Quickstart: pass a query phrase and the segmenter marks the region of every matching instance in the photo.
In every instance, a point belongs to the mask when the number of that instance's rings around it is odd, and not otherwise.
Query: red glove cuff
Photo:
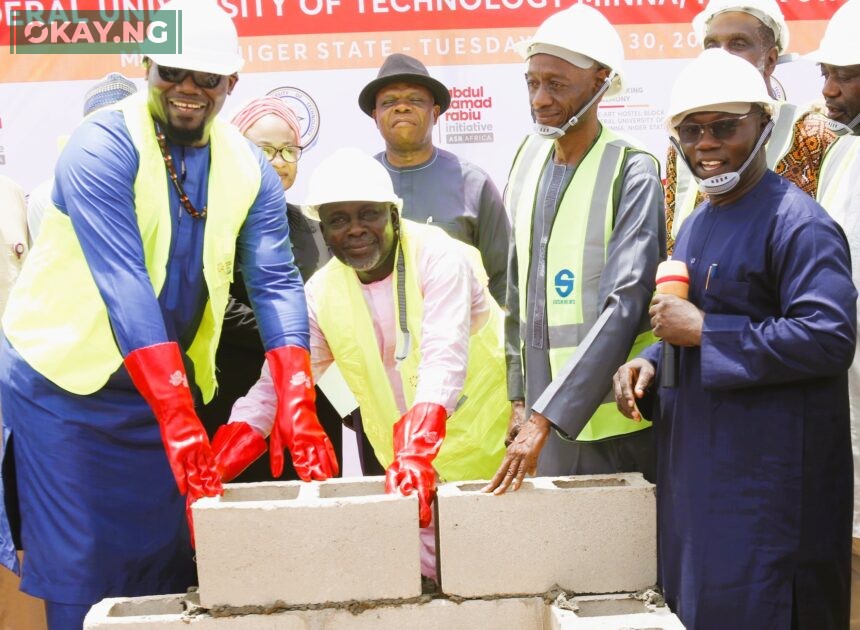
[[[228,482],[234,479],[262,455],[267,451],[267,445],[265,439],[250,425],[241,421],[223,425],[217,430],[212,443],[216,466],[223,482]]]
[[[284,447],[289,449],[295,470],[302,480],[307,481],[312,479],[323,480],[338,474],[338,464],[333,448],[317,417],[315,402],[315,392],[311,372],[310,353],[306,350],[296,346],[284,346],[267,352],[266,356],[277,395],[277,412],[270,439],[270,460],[273,477],[278,477],[282,474],[284,463]]]
[[[443,406],[433,403],[419,403],[414,405],[395,424],[393,430],[393,442],[396,459],[401,456],[416,456],[425,458],[428,462],[434,459],[440,448],[446,434],[447,412]]]
[[[124,358],[124,364],[134,385],[150,406],[159,422],[163,422],[166,416],[177,410],[185,411],[189,409],[193,412],[194,405],[179,346],[176,342],[167,342],[136,349]]]

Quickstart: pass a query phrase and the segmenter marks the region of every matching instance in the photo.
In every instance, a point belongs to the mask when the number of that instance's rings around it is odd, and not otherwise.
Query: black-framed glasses
[[[224,75],[194,71],[172,67],[157,65],[157,70],[160,78],[165,81],[178,84],[183,82],[189,74],[197,87],[204,89],[212,89],[218,86],[224,78]]]
[[[302,146],[289,145],[278,148],[273,147],[269,145],[261,145],[260,148],[265,156],[270,162],[273,161],[276,155],[280,155],[282,160],[289,163],[294,163],[298,162],[302,154],[303,148]]]
[[[711,136],[717,140],[724,141],[733,137],[736,133],[741,121],[757,112],[752,112],[736,117],[725,118],[701,124],[695,123],[683,123],[677,126],[676,129],[680,142],[687,144],[692,144],[698,142],[703,135],[706,129]]]

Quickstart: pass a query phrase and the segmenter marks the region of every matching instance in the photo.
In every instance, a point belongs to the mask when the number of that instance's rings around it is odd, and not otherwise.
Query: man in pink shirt
[[[450,237],[438,228],[400,219],[401,200],[396,196],[388,173],[376,160],[356,149],[341,149],[324,160],[311,176],[306,214],[320,221],[323,237],[335,257],[306,283],[310,325],[312,368],[315,381],[335,361],[363,411],[364,427],[377,457],[386,469],[386,492],[418,493],[421,527],[429,525],[437,478],[447,481],[489,478],[502,460],[507,423],[511,409],[506,393],[501,309],[488,292],[487,278],[477,250]],[[275,413],[276,393],[267,365],[258,382],[233,408],[230,423],[215,435],[213,447],[226,481],[238,473],[252,454],[243,453],[237,434],[269,434]]]

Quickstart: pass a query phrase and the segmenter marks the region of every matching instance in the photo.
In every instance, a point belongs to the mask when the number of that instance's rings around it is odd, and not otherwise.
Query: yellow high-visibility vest
[[[844,227],[860,209],[851,207],[852,198],[856,199],[856,192],[858,184],[857,178],[860,174],[860,136],[849,135],[840,138],[829,147],[822,163],[816,196],[818,201],[838,223]],[[854,266],[859,265],[860,261],[854,261]]]
[[[614,197],[619,187],[627,155],[631,150],[644,153],[604,126],[595,143],[577,167],[571,182],[562,196],[547,244],[545,282],[550,374],[555,378],[597,321],[599,314],[599,285],[607,254],[607,245],[612,234],[617,201]],[[531,258],[532,221],[541,174],[552,155],[553,141],[533,135],[527,138],[516,157],[509,178],[507,201],[512,212],[518,265],[521,344],[522,350],[526,323],[526,301]],[[600,405],[575,440],[596,441],[642,430],[651,426],[650,421],[634,422],[619,413],[613,399]],[[631,359],[657,340],[648,328],[632,339]],[[555,287],[559,281],[570,291],[562,295]],[[607,394],[611,393],[611,385],[607,383]]]
[[[13,290],[3,320],[4,332],[12,345],[30,366],[62,389],[83,396],[100,390],[122,362],[106,309],[68,216],[50,206],[44,217],[40,235]],[[203,273],[209,296],[198,330],[187,353],[194,365],[196,381],[206,402],[212,398],[216,389],[215,355],[232,279],[237,235],[259,191],[261,176],[259,164],[245,139],[233,126],[216,119],[210,131],[211,162],[208,181],[208,206],[203,247]],[[135,210],[143,246],[145,264],[157,297],[166,277],[172,229],[168,191],[168,179],[144,93],[124,100],[116,107],[122,111],[129,134],[141,158],[134,184]]]
[[[363,427],[381,464],[387,468],[393,460],[393,426],[401,416],[379,352],[370,313],[362,293],[355,270],[334,258],[315,274],[313,282],[319,284],[317,318],[336,363],[361,408]],[[470,337],[466,378],[457,407],[447,421],[445,439],[433,465],[443,481],[491,478],[500,464],[505,451],[504,442],[511,406],[507,398],[501,309],[487,292],[487,301],[490,312],[488,321]],[[416,270],[418,255],[422,247],[430,247],[441,238],[451,239],[438,228],[401,220],[400,239],[405,265],[405,295],[407,327],[411,337],[408,353],[398,366],[407,408],[412,406],[417,386],[421,353],[423,298]],[[463,248],[478,276],[486,279],[478,250],[468,245],[453,240],[457,247]],[[398,281],[396,272],[393,277],[395,321],[399,321]]]

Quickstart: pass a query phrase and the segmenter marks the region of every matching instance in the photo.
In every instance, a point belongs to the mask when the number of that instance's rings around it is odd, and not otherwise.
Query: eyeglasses
[[[262,145],[260,148],[265,156],[270,162],[273,161],[276,155],[280,155],[282,160],[289,163],[297,163],[302,155],[303,147],[293,145],[289,145],[277,148],[267,145]]]
[[[732,138],[736,133],[741,121],[757,112],[751,112],[741,116],[721,119],[702,124],[692,123],[684,123],[677,126],[676,129],[680,142],[687,144],[692,144],[698,142],[703,135],[706,129],[714,139],[722,141]]]
[[[208,73],[158,65],[157,68],[159,76],[162,80],[172,83],[182,83],[186,78],[190,74],[196,86],[203,89],[212,89],[218,86],[224,77],[224,75]]]

